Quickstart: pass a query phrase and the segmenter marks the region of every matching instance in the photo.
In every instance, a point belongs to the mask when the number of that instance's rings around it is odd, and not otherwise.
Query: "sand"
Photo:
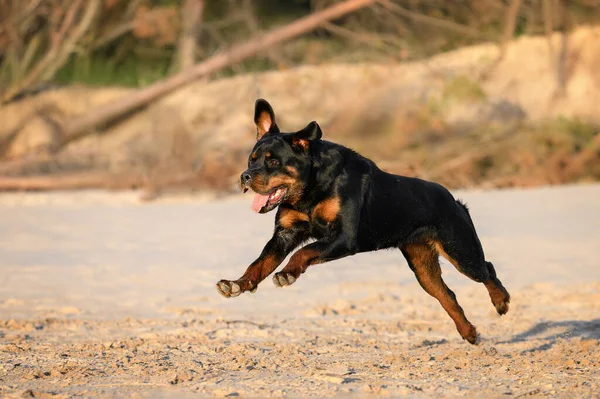
[[[597,251],[600,246],[600,185],[520,190],[455,192],[456,196],[468,202],[488,259],[495,264],[499,276],[513,297],[508,315],[498,317],[483,286],[467,279],[444,261],[444,279],[455,292],[470,321],[477,326],[483,342],[475,347],[462,340],[440,305],[421,290],[399,251],[379,251],[312,267],[292,287],[276,288],[269,278],[260,285],[257,292],[226,300],[217,293],[215,284],[220,278],[236,279],[257,256],[272,232],[273,214],[255,215],[250,210],[251,195],[215,200],[203,198],[178,198],[140,205],[134,193],[112,194],[98,192],[10,195],[0,197],[0,396],[13,397],[131,396],[136,397],[222,396],[235,397],[293,396],[524,397],[600,398],[600,270]]]

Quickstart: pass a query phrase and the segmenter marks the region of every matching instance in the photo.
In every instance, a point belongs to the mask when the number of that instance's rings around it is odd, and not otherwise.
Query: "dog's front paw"
[[[255,293],[257,289],[257,284],[245,279],[240,279],[235,281],[225,280],[220,280],[216,285],[218,292],[225,297],[229,298],[238,296],[242,293],[248,291],[251,293]]]
[[[225,297],[229,298],[231,297],[235,297],[241,294],[242,292],[240,285],[235,282],[227,280],[220,280],[216,285],[218,292]]]
[[[274,275],[273,280],[274,284],[279,287],[282,287],[287,286],[293,284],[296,280],[296,276],[295,278],[292,274],[285,272],[279,272]]]

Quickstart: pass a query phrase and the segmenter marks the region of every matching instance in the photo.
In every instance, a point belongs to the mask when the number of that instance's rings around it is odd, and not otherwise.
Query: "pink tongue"
[[[256,194],[253,200],[251,207],[251,209],[255,211],[255,212],[259,212],[263,206],[264,207],[267,204],[269,197],[268,195],[264,195]]]

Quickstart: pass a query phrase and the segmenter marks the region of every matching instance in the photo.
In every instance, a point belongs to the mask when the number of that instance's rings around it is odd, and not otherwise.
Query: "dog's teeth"
[[[281,189],[277,189],[271,196],[272,199],[278,199],[280,197],[281,193]]]

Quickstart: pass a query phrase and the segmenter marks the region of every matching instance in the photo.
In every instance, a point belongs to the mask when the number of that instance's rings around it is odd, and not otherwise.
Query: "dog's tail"
[[[471,218],[470,213],[468,207],[465,203],[460,200],[456,200],[456,203],[459,208],[462,209],[462,210],[473,227],[474,227],[474,224]]]
[[[463,209],[468,214],[469,214],[469,210],[467,204],[462,201],[459,199],[460,200],[456,200],[457,205]]]

